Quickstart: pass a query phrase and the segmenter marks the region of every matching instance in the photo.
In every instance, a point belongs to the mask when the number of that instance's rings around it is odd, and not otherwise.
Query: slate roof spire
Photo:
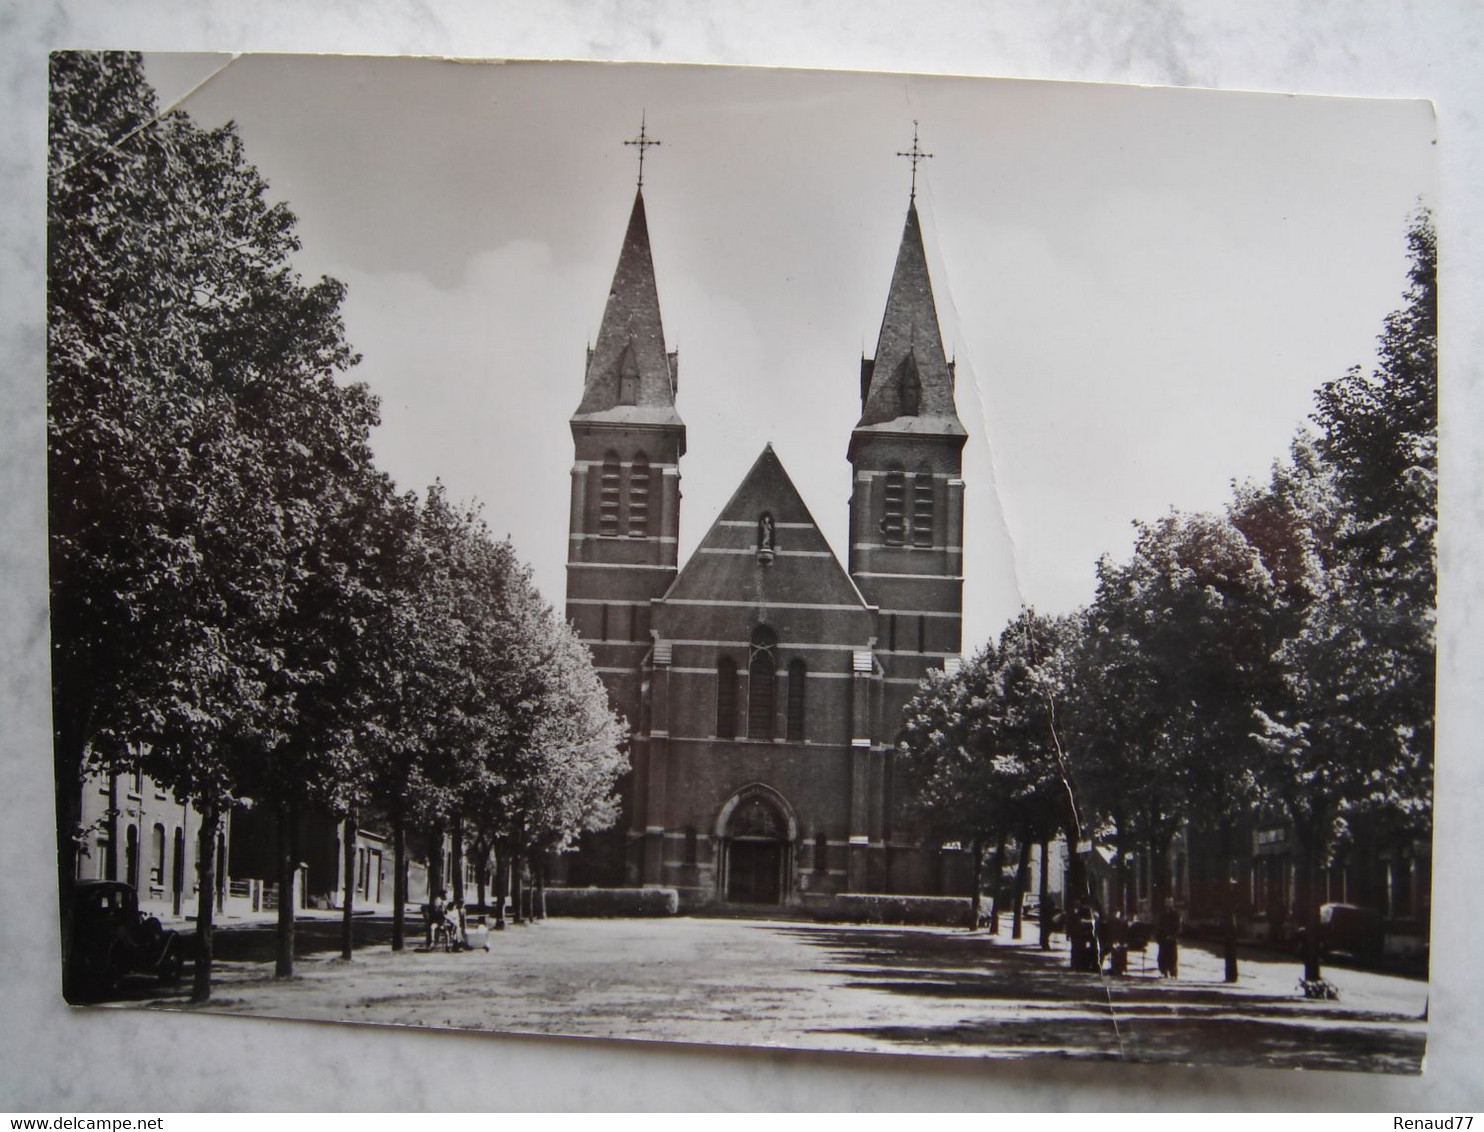
[[[874,357],[862,361],[862,414],[856,430],[923,432],[950,435],[965,435],[954,404],[954,366],[945,356],[914,195],[909,206]]]
[[[678,354],[666,350],[642,188],[636,195],[595,344],[589,351],[583,396],[574,419],[620,420],[651,424],[682,424],[674,405],[678,374]]]

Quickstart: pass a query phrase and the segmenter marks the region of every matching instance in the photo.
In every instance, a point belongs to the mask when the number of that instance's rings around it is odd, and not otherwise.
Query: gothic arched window
[[[630,537],[647,537],[649,533],[649,505],[651,482],[651,473],[649,463],[645,455],[641,452],[635,458],[631,467],[629,482],[628,532]]]
[[[900,546],[904,544],[905,522],[905,499],[906,487],[904,473],[898,469],[887,472],[885,484],[884,512],[880,527],[887,546]]]
[[[599,533],[606,536],[615,536],[619,534],[619,522],[621,479],[621,466],[617,453],[610,451],[604,455],[600,484]]]
[[[776,635],[765,625],[759,625],[752,634],[749,663],[748,700],[748,737],[752,739],[771,740],[776,736]]]
[[[718,739],[732,739],[736,737],[737,709],[736,689],[737,685],[737,667],[734,661],[727,657],[722,657],[717,663],[717,711],[716,732]]]
[[[805,662],[799,657],[790,662],[788,670],[787,699],[787,738],[791,741],[802,741],[804,737],[806,700],[805,690],[806,686],[807,670]]]
[[[933,545],[934,502],[934,484],[932,474],[925,469],[914,474],[913,483],[912,543],[915,547],[928,548]]]

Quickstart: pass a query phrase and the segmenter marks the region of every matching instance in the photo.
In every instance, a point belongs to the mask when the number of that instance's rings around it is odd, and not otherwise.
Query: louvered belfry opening
[[[906,487],[904,474],[898,469],[887,472],[884,499],[884,512],[881,527],[886,546],[902,546],[905,540],[905,501]]]
[[[640,452],[634,459],[630,472],[628,522],[628,532],[630,537],[649,537],[650,510],[651,471],[647,457]]]
[[[914,547],[928,548],[933,545],[934,505],[934,484],[932,474],[925,470],[914,475],[913,493],[912,540]]]
[[[611,451],[605,455],[600,482],[600,500],[599,533],[605,536],[617,536],[619,532],[619,525],[621,486],[621,465],[617,454]]]

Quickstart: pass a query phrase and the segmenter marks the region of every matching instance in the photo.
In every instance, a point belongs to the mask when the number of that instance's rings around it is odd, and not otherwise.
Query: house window
[[[610,451],[604,458],[600,482],[600,499],[599,534],[606,536],[615,536],[619,534],[619,521],[621,478],[621,466],[617,454]]]
[[[759,625],[752,634],[749,665],[748,706],[748,738],[772,741],[776,735],[776,635],[766,625]]]
[[[607,640],[609,635],[609,605],[605,602],[601,607],[599,638],[601,640]]]
[[[827,835],[823,832],[819,832],[816,836],[814,850],[814,869],[819,872],[826,872],[828,868],[828,842]]]
[[[628,533],[630,537],[647,537],[649,533],[649,505],[651,482],[651,472],[646,456],[642,453],[636,456],[630,471],[629,488]]]
[[[696,828],[692,826],[685,829],[685,854],[684,863],[688,866],[695,866],[698,861],[698,836]]]
[[[901,471],[890,471],[886,476],[884,510],[881,528],[887,546],[902,546],[904,541],[905,513],[905,477]]]
[[[933,475],[926,471],[920,471],[914,476],[913,489],[912,538],[914,547],[929,548],[933,545],[934,497]]]
[[[150,878],[151,886],[163,887],[165,872],[166,838],[166,831],[163,824],[157,824],[153,827]]]
[[[719,739],[732,739],[736,737],[737,710],[736,694],[737,680],[737,667],[734,661],[723,656],[717,663],[717,711],[716,734]]]
[[[790,662],[788,673],[787,698],[787,738],[791,741],[803,741],[804,734],[806,697],[805,693],[807,672],[805,662],[799,657]]]
[[[628,639],[632,641],[637,641],[641,639],[639,628],[639,607],[636,603],[630,606],[629,631],[629,635]]]

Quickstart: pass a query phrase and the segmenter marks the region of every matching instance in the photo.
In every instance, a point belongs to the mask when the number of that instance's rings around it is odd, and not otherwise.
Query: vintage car
[[[1321,954],[1341,953],[1363,960],[1374,960],[1382,955],[1384,940],[1384,926],[1381,914],[1376,910],[1351,904],[1327,903],[1319,907],[1319,933]],[[1295,949],[1302,955],[1306,933],[1301,926],[1294,935]]]
[[[178,933],[163,928],[158,920],[139,911],[136,889],[119,881],[85,880],[74,882],[69,910],[69,947],[66,959],[66,983],[69,997],[115,991],[129,974],[146,974],[166,984],[179,980],[184,958],[183,940]]]

